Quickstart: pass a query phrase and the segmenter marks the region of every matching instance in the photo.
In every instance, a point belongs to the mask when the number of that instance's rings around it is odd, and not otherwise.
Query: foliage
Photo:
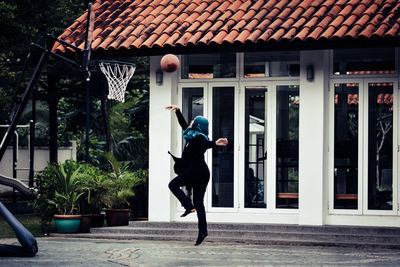
[[[139,218],[147,218],[148,216],[148,170],[139,170],[141,169],[134,171],[135,175],[140,179],[140,181],[135,187],[134,185],[135,196],[130,200],[131,206],[133,206],[134,207],[132,212],[134,217]]]
[[[40,1],[16,0],[8,0],[4,1],[0,1],[0,25],[1,29],[0,36],[0,93],[0,122],[5,123],[8,119],[8,113],[10,109],[11,97],[16,88],[16,82],[21,73],[22,68],[31,43],[35,42],[40,44],[44,43],[46,34],[53,32],[57,35],[61,33],[67,27],[82,13],[86,6],[84,2],[80,0],[44,0]],[[32,62],[36,61],[37,51],[33,51],[32,58]],[[39,92],[43,89],[39,84]],[[25,83],[28,79],[29,78],[25,78]]]
[[[35,178],[36,182],[36,189],[39,191],[32,203],[33,207],[40,212],[42,220],[42,228],[44,233],[48,233],[50,223],[54,215],[58,212],[62,214],[72,214],[78,212],[79,200],[84,193],[81,185],[81,181],[79,172],[81,168],[79,164],[71,160],[69,160],[64,163],[54,164],[50,164],[43,170],[38,173]]]
[[[89,140],[90,145],[89,147],[89,151],[90,159],[89,163],[95,166],[100,166],[104,165],[104,156],[103,158],[104,153],[105,141],[101,141],[96,137],[98,136],[92,136]],[[85,159],[86,147],[85,143],[86,144],[85,140],[86,140],[84,133],[82,131],[82,133],[79,137],[77,145],[77,157],[78,161],[84,161]]]
[[[88,1],[76,0],[45,0],[41,1],[15,0],[0,1],[0,26],[2,30],[0,34],[0,124],[9,123],[9,113],[13,93],[17,91],[20,98],[24,88],[28,81],[37,61],[40,51],[36,50],[32,51],[30,59],[27,63],[28,68],[20,87],[16,87],[17,81],[20,75],[31,43],[45,44],[45,35],[50,32],[58,36],[79,17],[84,13]],[[49,142],[49,103],[53,100],[58,101],[57,111],[58,134],[57,139],[59,146],[68,146],[70,140],[77,140],[78,148],[78,160],[85,160],[85,121],[83,117],[85,113],[85,83],[81,71],[74,67],[57,60],[50,58],[44,69],[42,77],[38,84],[36,119],[37,117],[35,146],[47,146]],[[126,93],[126,102],[122,103],[111,100],[107,101],[111,133],[116,144],[122,143],[117,148],[118,158],[125,162],[129,162],[129,170],[147,168],[147,163],[149,100],[149,57],[125,57],[112,59],[136,63],[137,68],[134,75],[128,85]],[[90,136],[90,163],[97,166],[104,166],[106,161],[102,156],[106,147],[105,142],[106,138],[104,126],[104,119],[101,111],[100,94],[106,87],[106,79],[100,71],[93,71],[91,84],[90,119],[91,123]],[[30,120],[32,114],[28,106],[19,124]],[[21,134],[22,146],[26,138],[22,135],[28,135],[28,130]],[[5,129],[0,129],[0,136],[4,133]],[[54,96],[49,93],[56,92]]]
[[[110,125],[112,134],[116,143],[118,143],[124,139],[131,136],[142,136],[147,137],[148,127],[148,119],[149,113],[148,109],[149,99],[148,92],[133,91],[126,94],[126,101],[123,103],[116,103],[111,107],[109,112],[110,118]]]
[[[133,170],[146,169],[148,168],[148,139],[144,137],[139,137],[131,136],[118,143],[118,144],[115,150],[115,156],[121,163],[126,164],[129,170]]]
[[[108,191],[108,182],[109,176],[104,172],[98,168],[90,165],[91,164],[83,164],[83,168],[81,168],[82,182],[82,187],[85,192],[81,202],[81,213],[84,214],[92,213],[96,214],[100,213],[102,208],[104,208],[105,196]]]
[[[51,205],[54,205],[58,212],[63,215],[70,215],[74,214],[78,211],[79,199],[84,193],[81,186],[81,181],[79,175],[79,171],[81,167],[76,162],[72,161],[68,161],[63,164],[50,164],[48,167],[48,171],[51,178],[55,185],[55,191],[53,199],[48,199],[48,203]]]
[[[129,198],[134,197],[135,193],[133,189],[134,187],[144,183],[146,178],[143,172],[138,171],[136,172],[132,172],[128,171],[126,165],[122,165],[115,157],[112,153],[106,153],[106,157],[112,167],[112,171],[110,175],[110,178],[107,183],[108,189],[108,193],[106,194],[105,203],[108,209],[114,209],[125,208],[130,205]]]
[[[53,180],[49,170],[49,165],[45,169],[40,172],[35,176],[36,186],[38,193],[32,203],[32,205],[36,210],[40,212],[41,219],[42,223],[42,229],[43,233],[50,233],[50,223],[53,217],[56,212],[56,208],[52,205],[48,205],[48,199],[54,199],[55,195],[56,186]]]

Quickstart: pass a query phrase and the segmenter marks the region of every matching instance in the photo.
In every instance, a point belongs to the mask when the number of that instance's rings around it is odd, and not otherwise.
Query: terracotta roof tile
[[[301,16],[298,19],[294,20],[292,26],[291,24],[291,28],[295,28],[297,29],[301,27],[301,26],[307,22],[307,19],[305,17]]]
[[[235,38],[234,42],[237,42],[244,43],[250,35],[251,34],[250,31],[246,30],[243,31],[238,35],[239,36]]]
[[[348,26],[344,25],[342,25],[336,32],[332,37],[333,38],[343,38],[344,36],[347,32],[349,28]]]
[[[247,13],[246,12],[242,10],[237,10],[239,11],[235,12],[231,18],[232,20],[237,21],[239,21],[245,14],[247,17]],[[251,11],[255,12],[254,10]]]
[[[348,39],[355,40],[361,38],[395,38],[399,41],[400,33],[400,1],[394,0],[217,0],[96,0],[92,7],[96,13],[92,47],[94,51],[116,50],[121,47],[131,50],[155,47],[180,47],[212,44],[216,45],[242,43],[248,43],[319,40],[335,40]],[[64,40],[83,48],[86,25],[86,12],[69,27],[59,37]],[[67,49],[57,42],[52,49],[64,53]]]
[[[237,31],[239,32],[243,30],[243,29],[247,24],[248,23],[244,20],[241,20],[239,21],[235,24],[231,30]]]
[[[315,17],[319,17],[317,18],[321,17],[326,16],[326,14],[328,9],[329,8],[325,6],[321,6],[313,15]]]
[[[378,27],[380,28],[377,28],[373,34],[376,35],[384,35],[387,31],[389,28],[390,27],[386,24],[382,24]]]
[[[214,11],[219,5],[220,3],[217,1],[212,1],[208,3],[208,7],[204,10],[209,12],[210,12],[210,13]]]
[[[332,26],[327,27],[327,29],[320,35],[320,39],[330,39],[335,32],[336,31],[336,27],[335,27],[331,25]]]
[[[363,37],[369,38],[374,32],[376,29],[374,25],[370,24],[368,25],[361,31],[359,35]]]
[[[306,27],[308,28],[304,27],[306,28],[302,28],[301,31],[296,34],[293,38],[293,40],[305,40],[307,38],[310,31],[310,28]]]
[[[195,45],[199,40],[202,36],[203,33],[201,32],[197,32],[188,40],[188,44],[190,44]]]
[[[321,27],[317,27],[312,31],[310,32],[308,37],[306,37],[306,40],[315,40],[319,39],[320,36],[324,29]]]
[[[183,36],[180,38],[179,39],[179,40],[175,43],[183,46],[187,45],[188,41],[190,40],[193,35],[189,32],[185,32]]]
[[[355,22],[357,20],[357,16],[352,14],[353,15],[348,16],[346,20],[343,23],[343,25],[350,26],[352,26]]]
[[[219,5],[219,6],[216,10],[218,11],[223,12],[227,9],[230,4],[230,2],[226,1],[223,2],[223,3]]]
[[[288,30],[283,37],[283,39],[292,40],[294,37],[297,31],[296,28],[292,28]]]
[[[235,31],[231,31],[225,38],[225,41],[231,43],[232,43],[239,34],[239,32],[234,30]]]
[[[199,43],[207,44],[213,37],[215,35],[211,32],[207,32],[199,41]]]
[[[386,37],[388,36],[393,37],[397,35],[400,29],[400,23],[398,22],[394,24],[395,25],[391,27],[384,35]]]
[[[258,21],[254,19],[252,20],[248,23],[246,24],[245,29],[251,32],[253,31],[258,24]]]
[[[355,24],[362,25],[367,25],[370,19],[370,15],[366,14],[362,15],[364,16],[360,16],[362,17],[358,19]]]
[[[205,2],[201,2],[193,12],[197,12],[195,13],[201,14],[208,6],[209,5]]]
[[[271,37],[270,36],[271,40],[278,41],[280,40],[283,35],[284,35],[286,31],[282,28],[278,29],[280,30],[275,31],[275,32]]]
[[[351,28],[349,32],[344,36],[346,37],[355,38],[360,32],[362,28],[360,25],[353,25],[355,26]]]

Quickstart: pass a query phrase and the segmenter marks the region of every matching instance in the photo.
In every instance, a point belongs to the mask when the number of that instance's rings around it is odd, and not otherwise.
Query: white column
[[[311,51],[301,51],[300,58],[300,90],[299,135],[299,225],[323,225],[325,220],[325,216],[327,209],[327,192],[326,188],[328,183],[324,166],[325,166],[327,143],[327,100],[329,84],[329,52],[322,50],[315,50]],[[307,80],[307,66],[311,66],[314,70],[314,77],[312,81]]]
[[[177,92],[177,71],[171,74],[163,72],[163,83],[160,85],[156,83],[156,71],[160,69],[160,56],[154,56],[150,58],[150,91],[149,124],[149,221],[171,221],[172,214],[175,210],[175,200],[169,190],[168,184],[173,176],[171,159],[167,152],[170,150],[175,131],[171,131],[172,120],[175,120],[175,114],[165,109],[166,105],[176,104]]]

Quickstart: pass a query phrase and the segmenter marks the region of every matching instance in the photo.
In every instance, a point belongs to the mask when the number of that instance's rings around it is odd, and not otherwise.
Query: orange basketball
[[[161,67],[164,71],[169,73],[172,72],[176,71],[179,67],[180,64],[177,56],[172,54],[167,54],[163,56],[160,63]]]

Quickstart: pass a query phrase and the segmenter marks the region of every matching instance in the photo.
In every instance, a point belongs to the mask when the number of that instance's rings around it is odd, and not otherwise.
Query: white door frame
[[[210,172],[210,180],[207,192],[208,203],[207,204],[207,212],[238,212],[239,203],[238,190],[239,190],[238,186],[239,176],[238,167],[239,159],[238,155],[239,145],[239,127],[236,125],[238,121],[239,111],[238,107],[239,105],[239,86],[238,82],[217,81],[207,82],[208,87],[207,88],[208,93],[207,96],[207,103],[210,103],[207,106],[207,111],[208,119],[211,126],[213,124],[213,109],[212,105],[213,101],[213,87],[233,87],[234,89],[234,149],[233,186],[233,207],[212,207],[212,183],[213,179],[212,174],[212,167],[211,165]],[[211,140],[215,140],[224,136],[214,136],[212,130],[212,126],[209,130],[209,135]],[[207,163],[212,164],[212,152],[209,150],[207,153]]]
[[[392,151],[393,155],[392,168],[394,170],[399,170],[398,159],[397,161],[398,154],[397,150],[398,146],[398,140],[397,138],[399,126],[398,121],[398,80],[394,78],[364,78],[364,103],[368,103],[368,88],[368,84],[370,83],[389,82],[393,83],[393,146]],[[363,171],[365,180],[363,189],[364,199],[363,207],[364,207],[363,213],[366,215],[398,215],[398,193],[396,189],[398,185],[398,171],[392,171],[392,210],[368,210],[368,152],[366,148],[364,151],[364,164]],[[364,120],[364,145],[367,149],[368,145],[368,119],[369,115],[368,110],[368,104],[365,104],[363,112],[365,113]]]
[[[182,108],[183,106],[183,88],[203,88],[203,97],[204,101],[203,112],[203,116],[207,118],[208,116],[208,103],[206,100],[208,96],[208,84],[204,82],[195,82],[197,83],[192,82],[190,83],[179,83],[177,88],[178,92],[177,91],[178,96],[177,105]],[[176,155],[180,156],[183,150],[182,143],[183,143],[182,136],[182,132],[180,129],[179,123],[176,121],[177,128],[179,128],[179,129],[176,133],[175,139]],[[176,200],[176,211],[180,213],[184,212],[184,208],[183,208],[178,200]],[[204,199],[204,204],[206,208],[209,201],[206,192]],[[205,160],[207,164],[208,166],[209,164],[208,158],[206,155]],[[185,119],[190,120],[190,117]]]
[[[330,80],[329,91],[329,135],[328,156],[329,160],[328,167],[329,178],[328,209],[329,214],[349,214],[358,215],[362,214],[363,206],[362,207],[363,201],[362,200],[364,195],[362,194],[363,188],[363,168],[358,167],[358,184],[357,193],[358,191],[357,209],[334,209],[334,203],[335,199],[334,192],[334,126],[335,92],[334,84],[344,84],[349,83],[358,84],[359,92],[358,90],[359,97],[358,120],[358,166],[361,166],[363,161],[363,127],[364,120],[363,118],[364,114],[363,109],[364,101],[362,101],[364,93],[363,86],[363,80],[361,79],[339,79]]]
[[[239,169],[238,167],[239,175],[239,180],[238,184],[239,190],[239,212],[244,213],[271,213],[272,208],[272,204],[270,204],[268,197],[271,193],[269,181],[268,177],[268,172],[271,168],[270,164],[271,160],[271,137],[268,133],[265,139],[265,148],[268,153],[267,159],[265,164],[264,175],[264,193],[267,198],[267,202],[266,208],[245,208],[245,144],[245,103],[246,87],[256,86],[265,87],[265,89],[259,89],[265,91],[266,118],[265,119],[267,123],[267,128],[265,132],[269,133],[272,126],[271,123],[271,113],[269,107],[270,103],[270,99],[269,94],[270,94],[271,82],[267,81],[259,81],[255,82],[241,82],[240,86],[239,103],[240,108],[238,125],[239,131],[240,148],[239,153]]]
[[[276,208],[276,96],[277,98],[276,91],[277,86],[294,85],[300,86],[299,81],[287,80],[277,80],[273,81],[241,82],[240,87],[240,108],[238,128],[241,129],[239,134],[240,140],[239,146],[242,148],[239,152],[239,184],[239,192],[240,206],[239,211],[245,213],[258,213],[297,214],[299,209],[292,209]],[[244,208],[245,198],[245,183],[244,183],[245,143],[244,126],[245,122],[245,91],[247,86],[263,86],[267,88],[266,97],[266,114],[267,126],[266,149],[268,152],[268,156],[266,162],[266,171],[264,180],[267,208]]]

